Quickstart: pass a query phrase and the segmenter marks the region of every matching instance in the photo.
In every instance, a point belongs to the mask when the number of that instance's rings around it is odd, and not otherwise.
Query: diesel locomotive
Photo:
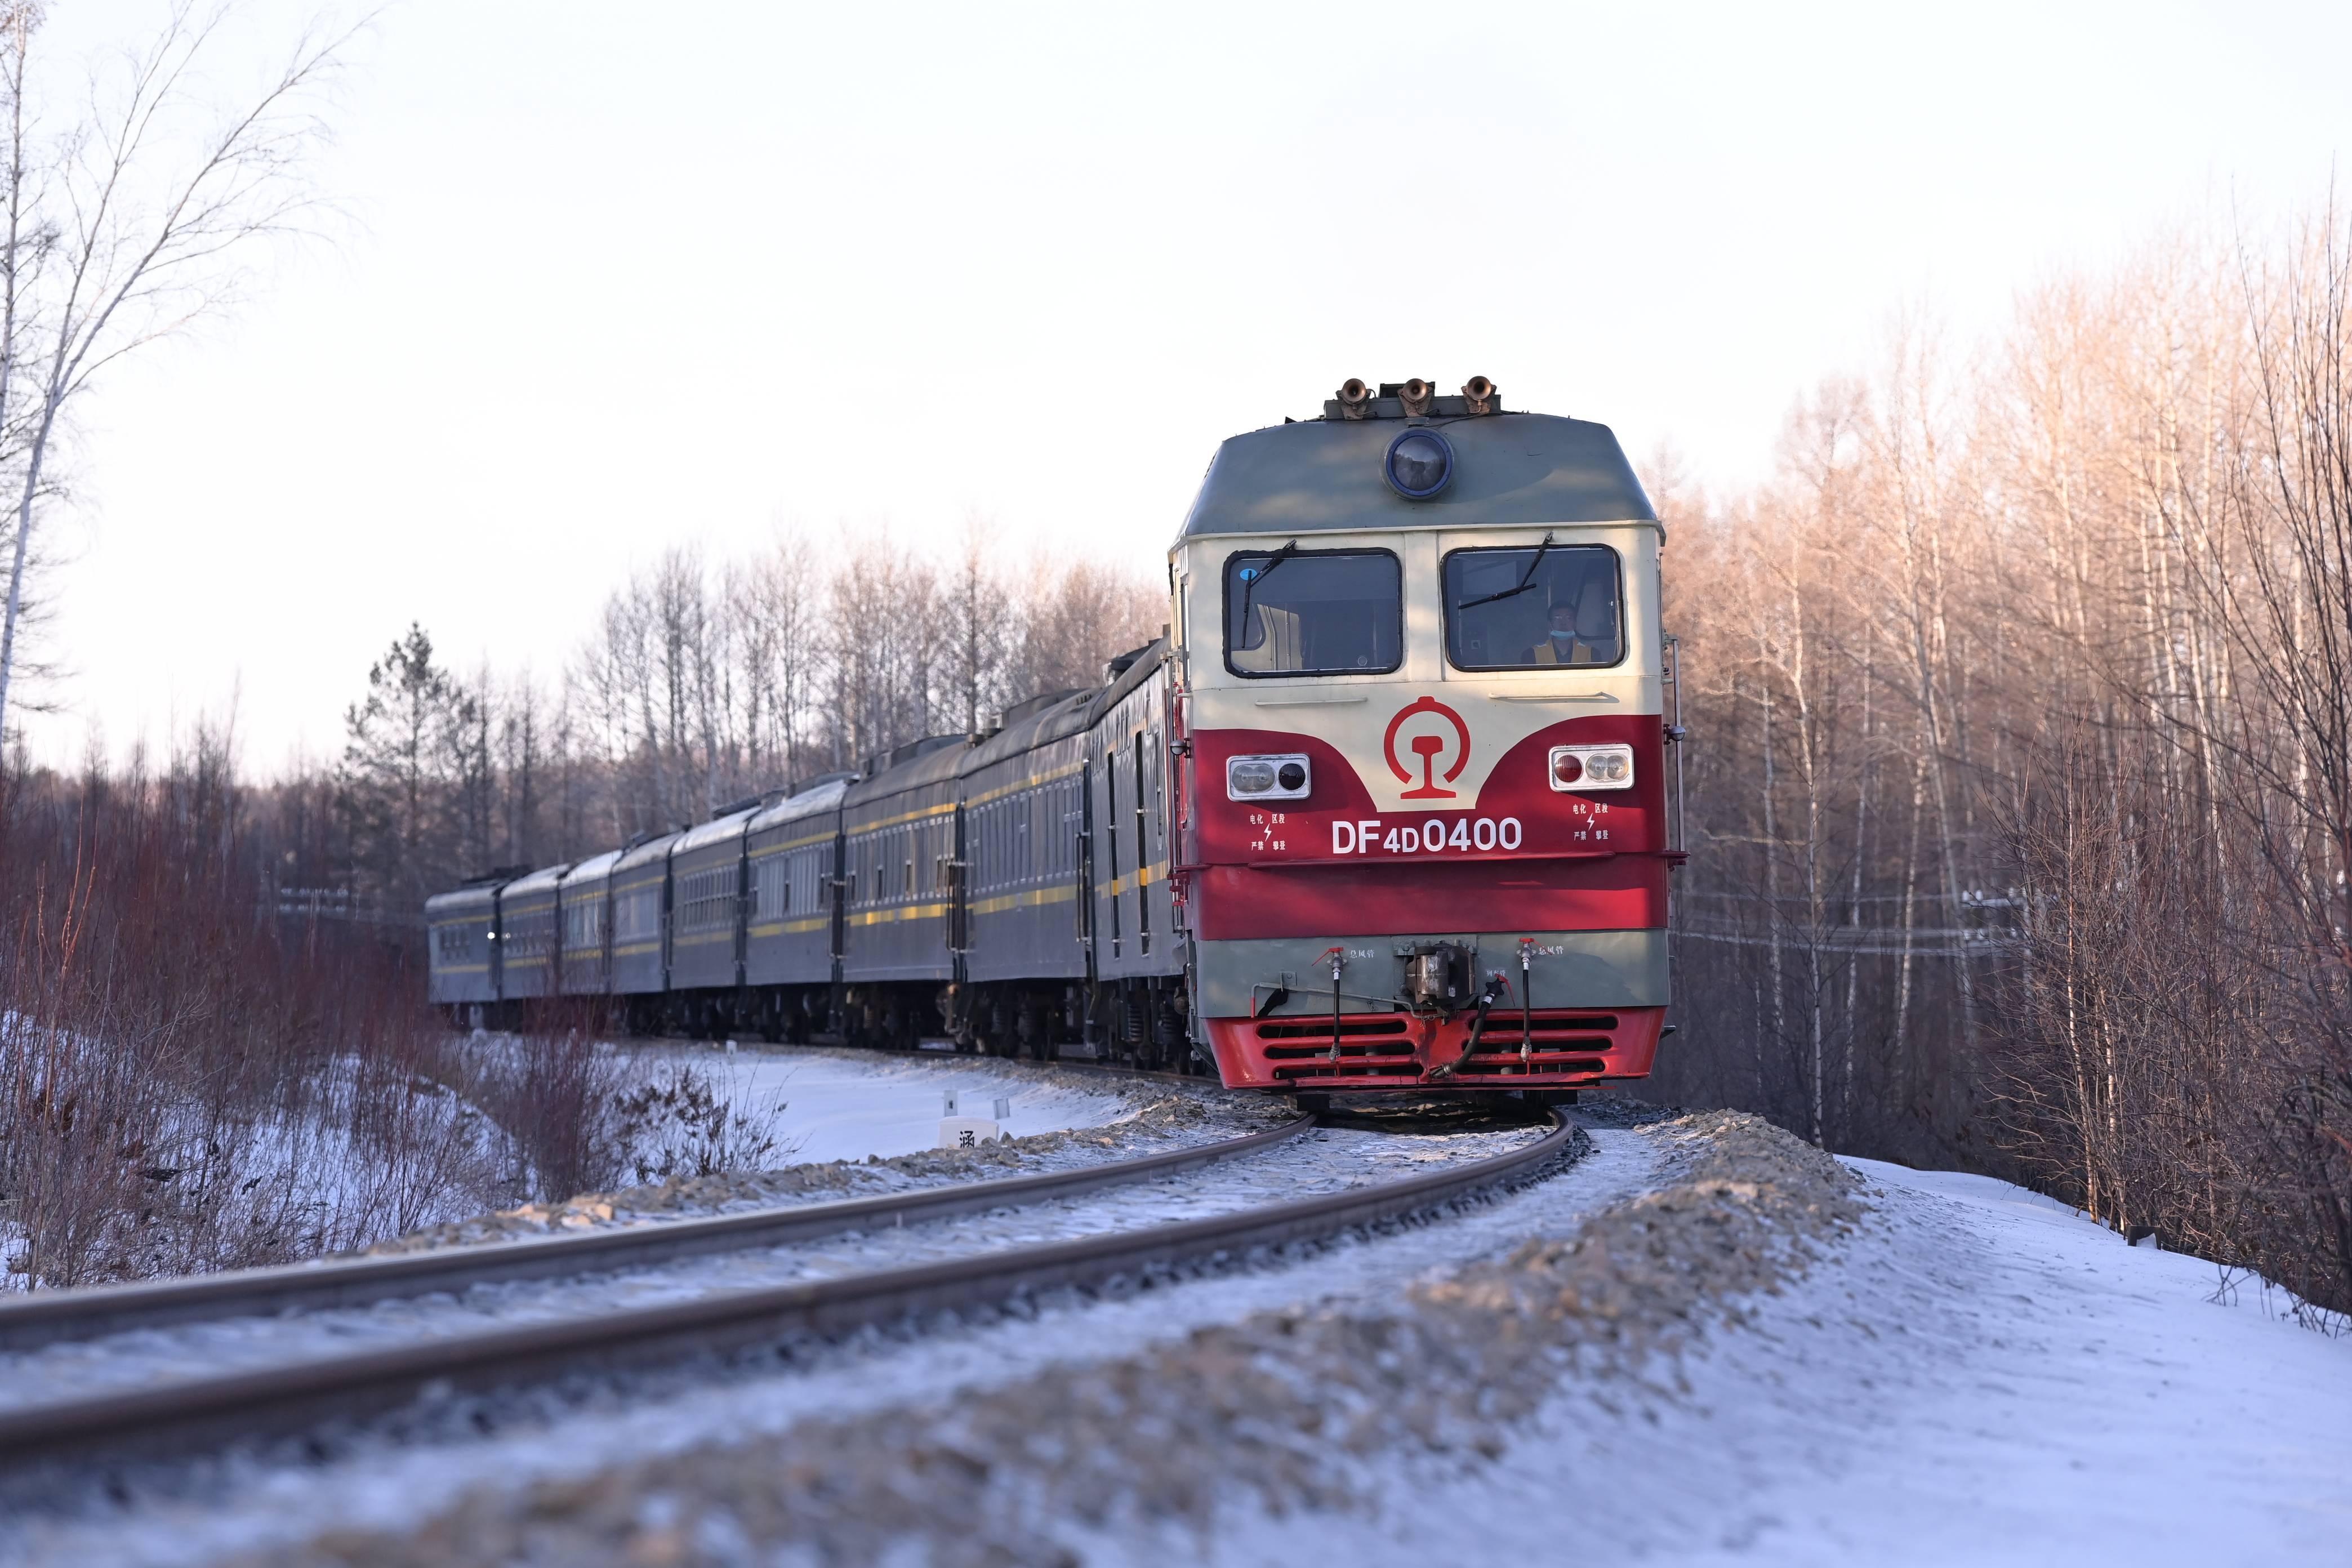
[[[1170,621],[1160,639],[1109,662],[1100,688],[1040,694],[1005,711],[992,731],[925,739],[577,864],[480,879],[429,900],[431,997],[460,1022],[520,1023],[562,1005],[612,1009],[636,1031],[844,1038],[1215,1071],[1226,1084],[1301,1095],[1408,1089],[1567,1097],[1579,1088],[1646,1075],[1669,1026],[1669,884],[1682,853],[1674,643],[1659,624],[1662,527],[1612,431],[1599,423],[1504,410],[1494,384],[1476,377],[1450,397],[1423,382],[1343,384],[1320,413],[1224,441],[1169,553]]]

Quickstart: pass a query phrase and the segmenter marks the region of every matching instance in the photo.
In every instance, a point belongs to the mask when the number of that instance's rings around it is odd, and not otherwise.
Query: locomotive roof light
[[[1454,457],[1449,442],[1434,429],[1411,427],[1390,444],[1384,461],[1384,473],[1391,487],[1404,499],[1417,500],[1431,499],[1445,489],[1452,476]]]
[[[1480,375],[1475,375],[1460,388],[1469,414],[1475,416],[1490,415],[1498,411],[1499,391],[1490,379]]]
[[[1402,384],[1398,395],[1405,416],[1409,418],[1421,418],[1427,415],[1435,391],[1432,384],[1421,378],[1412,378]]]
[[[1552,791],[1582,793],[1630,789],[1633,782],[1633,759],[1631,746],[1620,744],[1595,746],[1556,746],[1549,751],[1549,782]]]
[[[1369,416],[1374,390],[1360,378],[1349,378],[1338,389],[1337,399],[1342,417],[1350,420],[1361,420]]]
[[[1303,798],[1311,792],[1311,769],[1308,758],[1301,753],[1240,755],[1229,759],[1226,767],[1229,798],[1236,801],[1288,800]]]

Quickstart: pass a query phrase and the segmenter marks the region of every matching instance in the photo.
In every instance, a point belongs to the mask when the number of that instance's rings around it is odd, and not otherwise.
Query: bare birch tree
[[[69,410],[110,367],[229,302],[273,240],[296,233],[315,202],[306,178],[310,156],[324,136],[323,95],[358,27],[303,36],[271,78],[242,102],[215,102],[213,72],[229,12],[177,0],[152,39],[102,64],[94,73],[82,113],[53,131],[40,124],[37,76],[43,7],[37,0],[17,0],[0,12],[0,91],[5,91],[5,229],[0,231],[0,463],[15,495],[5,616],[0,616],[0,721],[7,711],[31,542],[56,445]]]

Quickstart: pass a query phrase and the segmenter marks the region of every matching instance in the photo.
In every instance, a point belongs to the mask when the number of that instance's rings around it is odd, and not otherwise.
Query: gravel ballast
[[[0,1410],[242,1369],[253,1370],[478,1332],[584,1320],[594,1316],[998,1253],[1235,1213],[1295,1199],[1336,1194],[1493,1158],[1542,1136],[1538,1124],[1480,1118],[1444,1134],[1412,1137],[1354,1127],[1324,1128],[1195,1169],[1159,1173],[1141,1181],[908,1224],[877,1223],[835,1234],[640,1265],[620,1259],[572,1276],[487,1282],[459,1292],[440,1292],[352,1306],[212,1320],[52,1344],[23,1354],[0,1355]]]
[[[715,1440],[647,1459],[523,1486],[479,1485],[409,1531],[330,1532],[241,1560],[255,1564],[799,1563],[1079,1563],[1089,1541],[1202,1538],[1226,1510],[1362,1510],[1375,1463],[1418,1453],[1437,1468],[1470,1467],[1507,1450],[1515,1431],[1567,1381],[1640,1386],[1706,1328],[1804,1271],[1862,1217],[1860,1184],[1833,1159],[1748,1115],[1706,1112],[1633,1131],[1664,1156],[1661,1185],[1593,1214],[1568,1235],[1528,1238],[1507,1253],[1412,1282],[1389,1309],[1265,1310],[1120,1358],[1063,1365],[972,1394],[800,1423],[746,1443]]]

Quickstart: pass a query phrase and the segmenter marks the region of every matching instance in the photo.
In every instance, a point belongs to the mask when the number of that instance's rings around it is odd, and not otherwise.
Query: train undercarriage
[[[1077,1061],[1199,1075],[1213,1072],[1212,1059],[1194,1050],[1186,1033],[1185,994],[1180,978],[954,984],[900,982],[689,990],[640,996],[531,999],[446,1006],[442,1014],[453,1027],[536,1032],[618,1032],[638,1037],[712,1040],[755,1038],[770,1043],[809,1044],[823,1037],[858,1047],[912,1051],[927,1042],[949,1042],[960,1052],[1009,1058]]]

